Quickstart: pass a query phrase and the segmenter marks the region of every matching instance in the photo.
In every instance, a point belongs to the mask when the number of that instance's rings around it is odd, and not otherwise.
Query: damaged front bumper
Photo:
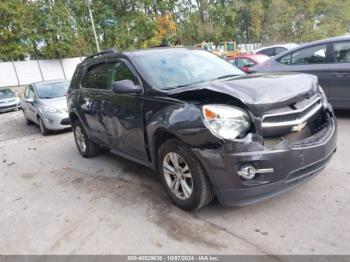
[[[239,206],[252,204],[274,196],[284,192],[316,176],[327,164],[336,150],[336,144],[337,132],[336,123],[333,112],[329,111],[327,114],[327,121],[321,130],[309,137],[296,142],[292,142],[284,141],[273,147],[264,146],[263,139],[257,135],[250,134],[243,139],[234,141],[227,141],[216,148],[194,148],[192,149],[206,171],[216,191],[217,197],[222,204],[227,205]],[[253,166],[257,169],[267,170],[271,170],[272,172],[257,174],[251,179],[244,179],[238,175],[238,171],[243,167],[248,165]]]

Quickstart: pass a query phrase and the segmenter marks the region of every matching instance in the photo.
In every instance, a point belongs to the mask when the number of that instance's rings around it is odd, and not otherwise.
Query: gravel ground
[[[349,160],[350,140],[350,112],[337,112],[339,125],[338,150],[330,164],[319,176],[294,190],[259,204],[238,208],[221,206],[216,201],[200,211],[191,213],[182,211],[172,205],[166,196],[153,172],[141,166],[111,154],[102,154],[92,159],[82,159],[78,153],[71,132],[64,132],[44,137],[40,135],[37,127],[24,125],[22,111],[0,114],[0,254],[147,254],[295,254],[350,254],[350,167],[346,164]]]

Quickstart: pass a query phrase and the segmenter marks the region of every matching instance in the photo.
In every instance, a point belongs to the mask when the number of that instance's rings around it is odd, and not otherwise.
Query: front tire
[[[32,121],[29,120],[27,115],[25,111],[23,110],[24,121],[27,126],[28,124],[28,126],[33,124]]]
[[[72,125],[75,141],[78,149],[81,155],[85,158],[91,158],[95,156],[99,153],[100,149],[100,147],[95,143],[90,140],[85,129],[79,120],[77,120],[73,123],[73,127]]]
[[[43,136],[48,136],[46,135],[50,134],[50,130],[46,128],[45,124],[44,123],[40,117],[38,117],[39,128],[41,133]]]
[[[167,193],[175,205],[184,210],[197,210],[209,204],[215,196],[213,188],[210,182],[198,160],[194,156],[188,147],[176,139],[170,139],[163,143],[158,152],[158,169],[162,183]]]

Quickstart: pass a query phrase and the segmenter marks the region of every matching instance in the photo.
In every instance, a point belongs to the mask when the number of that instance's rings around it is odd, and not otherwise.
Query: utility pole
[[[92,29],[93,31],[96,44],[96,46],[99,53],[100,51],[100,49],[96,33],[93,17],[91,9],[92,0],[87,0],[88,9],[91,22],[92,26]]]

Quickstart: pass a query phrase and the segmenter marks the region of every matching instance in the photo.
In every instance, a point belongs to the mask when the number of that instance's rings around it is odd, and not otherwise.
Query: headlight
[[[320,85],[318,85],[318,91],[320,92],[322,99],[323,106],[324,108],[328,108],[328,100],[325,93],[324,92],[324,91]]]
[[[250,128],[251,124],[250,118],[247,112],[241,109],[234,107],[222,105],[204,105],[202,108],[204,118],[204,122],[206,126],[211,132],[215,136],[222,139],[233,139],[244,136]]]
[[[51,106],[43,106],[43,110],[46,112],[54,113],[57,112],[57,109]]]

